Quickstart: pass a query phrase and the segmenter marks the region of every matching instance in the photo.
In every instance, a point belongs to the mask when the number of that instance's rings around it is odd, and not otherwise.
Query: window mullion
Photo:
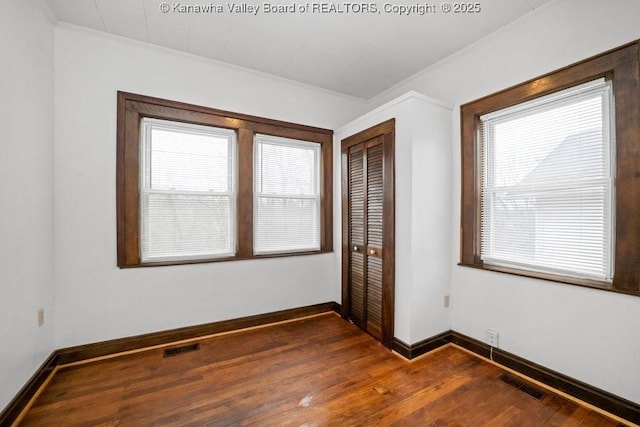
[[[242,128],[238,130],[238,171],[237,214],[237,255],[242,258],[253,256],[253,188],[254,174],[253,170],[254,164],[253,133],[251,129]]]

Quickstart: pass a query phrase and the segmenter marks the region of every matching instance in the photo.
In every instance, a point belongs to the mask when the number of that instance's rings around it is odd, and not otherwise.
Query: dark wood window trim
[[[119,267],[130,267],[184,264],[290,256],[331,252],[333,248],[333,177],[332,154],[333,134],[331,130],[225,111],[119,91],[117,97],[117,168],[116,175],[117,219],[117,262]],[[140,123],[143,118],[152,118],[231,129],[237,132],[238,149],[237,218],[237,251],[234,257],[195,260],[187,260],[147,263],[140,263],[139,220],[139,154]],[[257,255],[253,254],[253,141],[256,133],[321,143],[320,191],[321,207],[321,225],[320,250],[314,251]]]
[[[521,84],[461,106],[462,199],[461,204],[461,244],[460,265],[619,292],[640,295],[640,82],[639,50],[640,43],[636,41]],[[479,146],[478,133],[480,117],[485,114],[574,86],[601,77],[612,79],[614,89],[616,142],[615,237],[614,277],[612,283],[581,279],[484,264],[480,258],[480,203]]]

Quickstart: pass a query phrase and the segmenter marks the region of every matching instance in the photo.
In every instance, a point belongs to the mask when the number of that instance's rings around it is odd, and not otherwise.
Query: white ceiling
[[[481,12],[472,14],[442,13],[442,0],[429,2],[437,11],[423,15],[399,16],[382,10],[386,1],[374,0],[381,13],[264,13],[263,3],[303,6],[307,0],[272,0],[268,1],[244,0],[245,4],[262,5],[257,15],[228,12],[228,7],[235,3],[230,0],[187,0],[180,2],[169,0],[46,0],[58,20],[68,23],[190,53],[286,78],[367,100],[436,62],[540,6],[550,0],[480,0]],[[211,5],[223,6],[223,13],[181,13],[173,9],[174,5]],[[421,5],[427,4],[403,0],[388,0],[388,4]],[[159,8],[164,1],[169,5],[170,12],[163,14]],[[346,9],[347,3],[324,3]],[[311,0],[310,4],[325,0]]]

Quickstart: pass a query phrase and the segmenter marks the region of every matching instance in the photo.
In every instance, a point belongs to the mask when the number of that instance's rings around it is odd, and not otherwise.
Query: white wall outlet
[[[497,331],[490,329],[488,330],[487,331],[487,342],[491,347],[498,348],[499,341],[498,343],[498,341],[499,335]]]
[[[450,306],[450,297],[449,295],[445,295],[444,298],[444,307],[447,308]]]
[[[44,322],[44,309],[39,309],[37,313],[38,327],[43,326]]]

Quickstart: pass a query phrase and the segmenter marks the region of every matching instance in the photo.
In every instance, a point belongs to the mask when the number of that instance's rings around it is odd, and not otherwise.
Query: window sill
[[[519,269],[508,267],[499,266],[484,264],[468,264],[459,262],[457,266],[468,267],[483,270],[509,274],[524,277],[555,282],[560,283],[573,285],[612,292],[625,294],[629,295],[640,296],[640,291],[615,288],[612,284],[607,282],[552,274]]]
[[[235,261],[240,261],[288,257],[292,257],[323,254],[333,253],[333,250],[318,250],[314,251],[292,252],[272,254],[265,254],[249,256],[244,257],[240,256],[227,257],[203,259],[183,260],[161,261],[141,263],[134,265],[127,265],[119,266],[119,268],[124,269],[144,267],[157,267],[183,265],[211,263]]]

